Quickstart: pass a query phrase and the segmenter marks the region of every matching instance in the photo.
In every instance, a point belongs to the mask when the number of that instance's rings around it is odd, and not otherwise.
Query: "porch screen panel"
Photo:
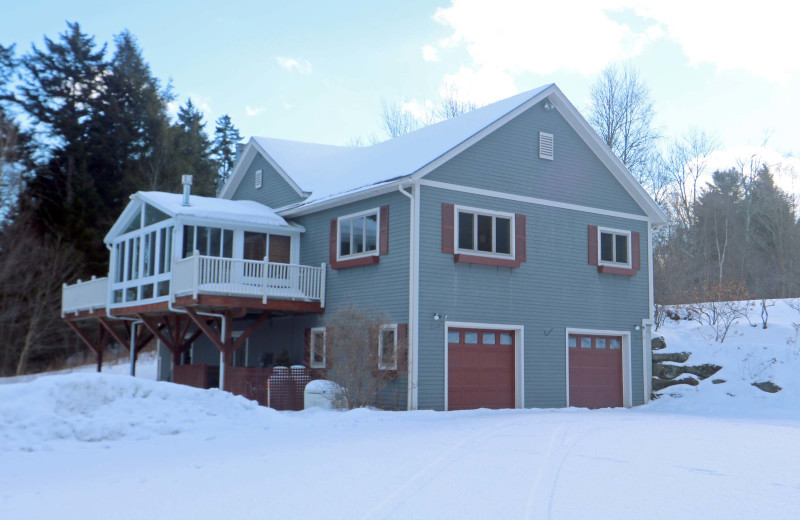
[[[183,239],[183,258],[193,255],[195,248],[195,226],[184,226]]]
[[[244,231],[244,252],[243,257],[247,260],[255,260],[262,261],[266,256],[266,249],[267,235],[263,233],[248,232]]]
[[[222,257],[227,258],[232,258],[233,256],[232,252],[233,246],[233,230],[223,230],[222,239],[223,240],[222,247]]]
[[[290,250],[291,238],[287,236],[277,235],[269,235],[269,262],[290,263]]]

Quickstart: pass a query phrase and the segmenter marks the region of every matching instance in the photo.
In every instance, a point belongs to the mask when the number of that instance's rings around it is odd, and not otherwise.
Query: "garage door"
[[[463,329],[449,328],[448,333],[448,407],[451,410],[483,408],[513,408],[515,404],[515,338],[514,331],[506,331],[475,329]]]
[[[622,338],[618,336],[590,335],[569,335],[568,341],[569,383],[569,396],[570,406],[593,408],[615,407],[623,406],[622,371]]]

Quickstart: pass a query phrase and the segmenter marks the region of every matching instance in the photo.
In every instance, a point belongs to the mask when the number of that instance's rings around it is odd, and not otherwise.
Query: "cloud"
[[[424,45],[422,49],[423,57],[424,61],[432,61],[434,62],[439,61],[438,50],[434,47],[430,45]]]
[[[449,78],[463,91],[468,87],[464,80],[478,80],[484,83],[473,87],[479,91],[489,91],[494,80],[506,86],[522,73],[552,75],[559,71],[593,76],[608,64],[637,57],[654,41],[669,41],[679,46],[692,64],[709,63],[721,70],[742,70],[771,81],[784,82],[792,74],[800,72],[800,61],[791,55],[796,46],[796,15],[791,17],[789,3],[772,0],[764,0],[755,7],[744,9],[732,5],[722,8],[717,3],[682,0],[655,2],[640,0],[608,0],[545,2],[531,2],[527,0],[451,0],[450,6],[438,9],[433,16],[434,21],[452,30],[447,37],[423,48],[423,58],[438,57],[440,49],[465,49],[470,61]],[[500,74],[503,78],[493,80],[490,74]]]
[[[434,107],[434,103],[430,100],[426,100],[422,103],[417,100],[412,100],[401,103],[401,107],[402,111],[411,115],[415,119],[423,123],[427,123],[430,115]]]
[[[251,108],[250,106],[246,106],[245,109],[247,116],[251,117],[256,116],[260,114],[265,111],[265,107],[261,107]]]
[[[285,57],[276,57],[276,60],[279,65],[287,70],[297,72],[303,75],[307,75],[312,73],[312,67],[309,61],[302,59],[297,59]]]

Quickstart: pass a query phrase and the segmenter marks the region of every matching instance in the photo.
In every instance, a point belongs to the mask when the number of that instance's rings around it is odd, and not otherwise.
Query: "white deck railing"
[[[318,301],[325,307],[325,264],[318,267],[238,259],[222,258],[195,255],[176,261],[173,266],[170,291],[172,299],[176,296],[210,294],[232,296],[259,297],[265,304],[269,298]],[[109,287],[108,277],[69,285],[64,284],[62,291],[62,315],[73,312],[103,308],[109,306],[110,290],[118,287]],[[166,297],[144,300],[114,303],[110,306],[116,308],[158,301],[165,301]]]
[[[214,257],[195,255],[176,262],[173,269],[173,295],[192,294],[195,298],[199,294],[215,294],[235,296],[252,296],[261,297],[265,303],[270,298],[320,301],[324,307],[325,285],[325,265],[317,267],[261,261]]]
[[[91,280],[83,282],[80,279],[76,284],[70,285],[64,284],[62,290],[62,316],[68,313],[86,310],[91,310],[99,308],[105,308],[109,297],[108,282],[108,278],[92,278]]]

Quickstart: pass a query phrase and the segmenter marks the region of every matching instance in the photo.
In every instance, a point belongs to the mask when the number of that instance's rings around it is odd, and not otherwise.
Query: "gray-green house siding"
[[[248,166],[239,185],[238,185],[231,198],[233,200],[254,200],[274,209],[283,207],[300,201],[304,199],[294,189],[270,164],[260,153],[256,153],[253,159]],[[262,171],[262,188],[255,188],[255,173],[258,169]]]

